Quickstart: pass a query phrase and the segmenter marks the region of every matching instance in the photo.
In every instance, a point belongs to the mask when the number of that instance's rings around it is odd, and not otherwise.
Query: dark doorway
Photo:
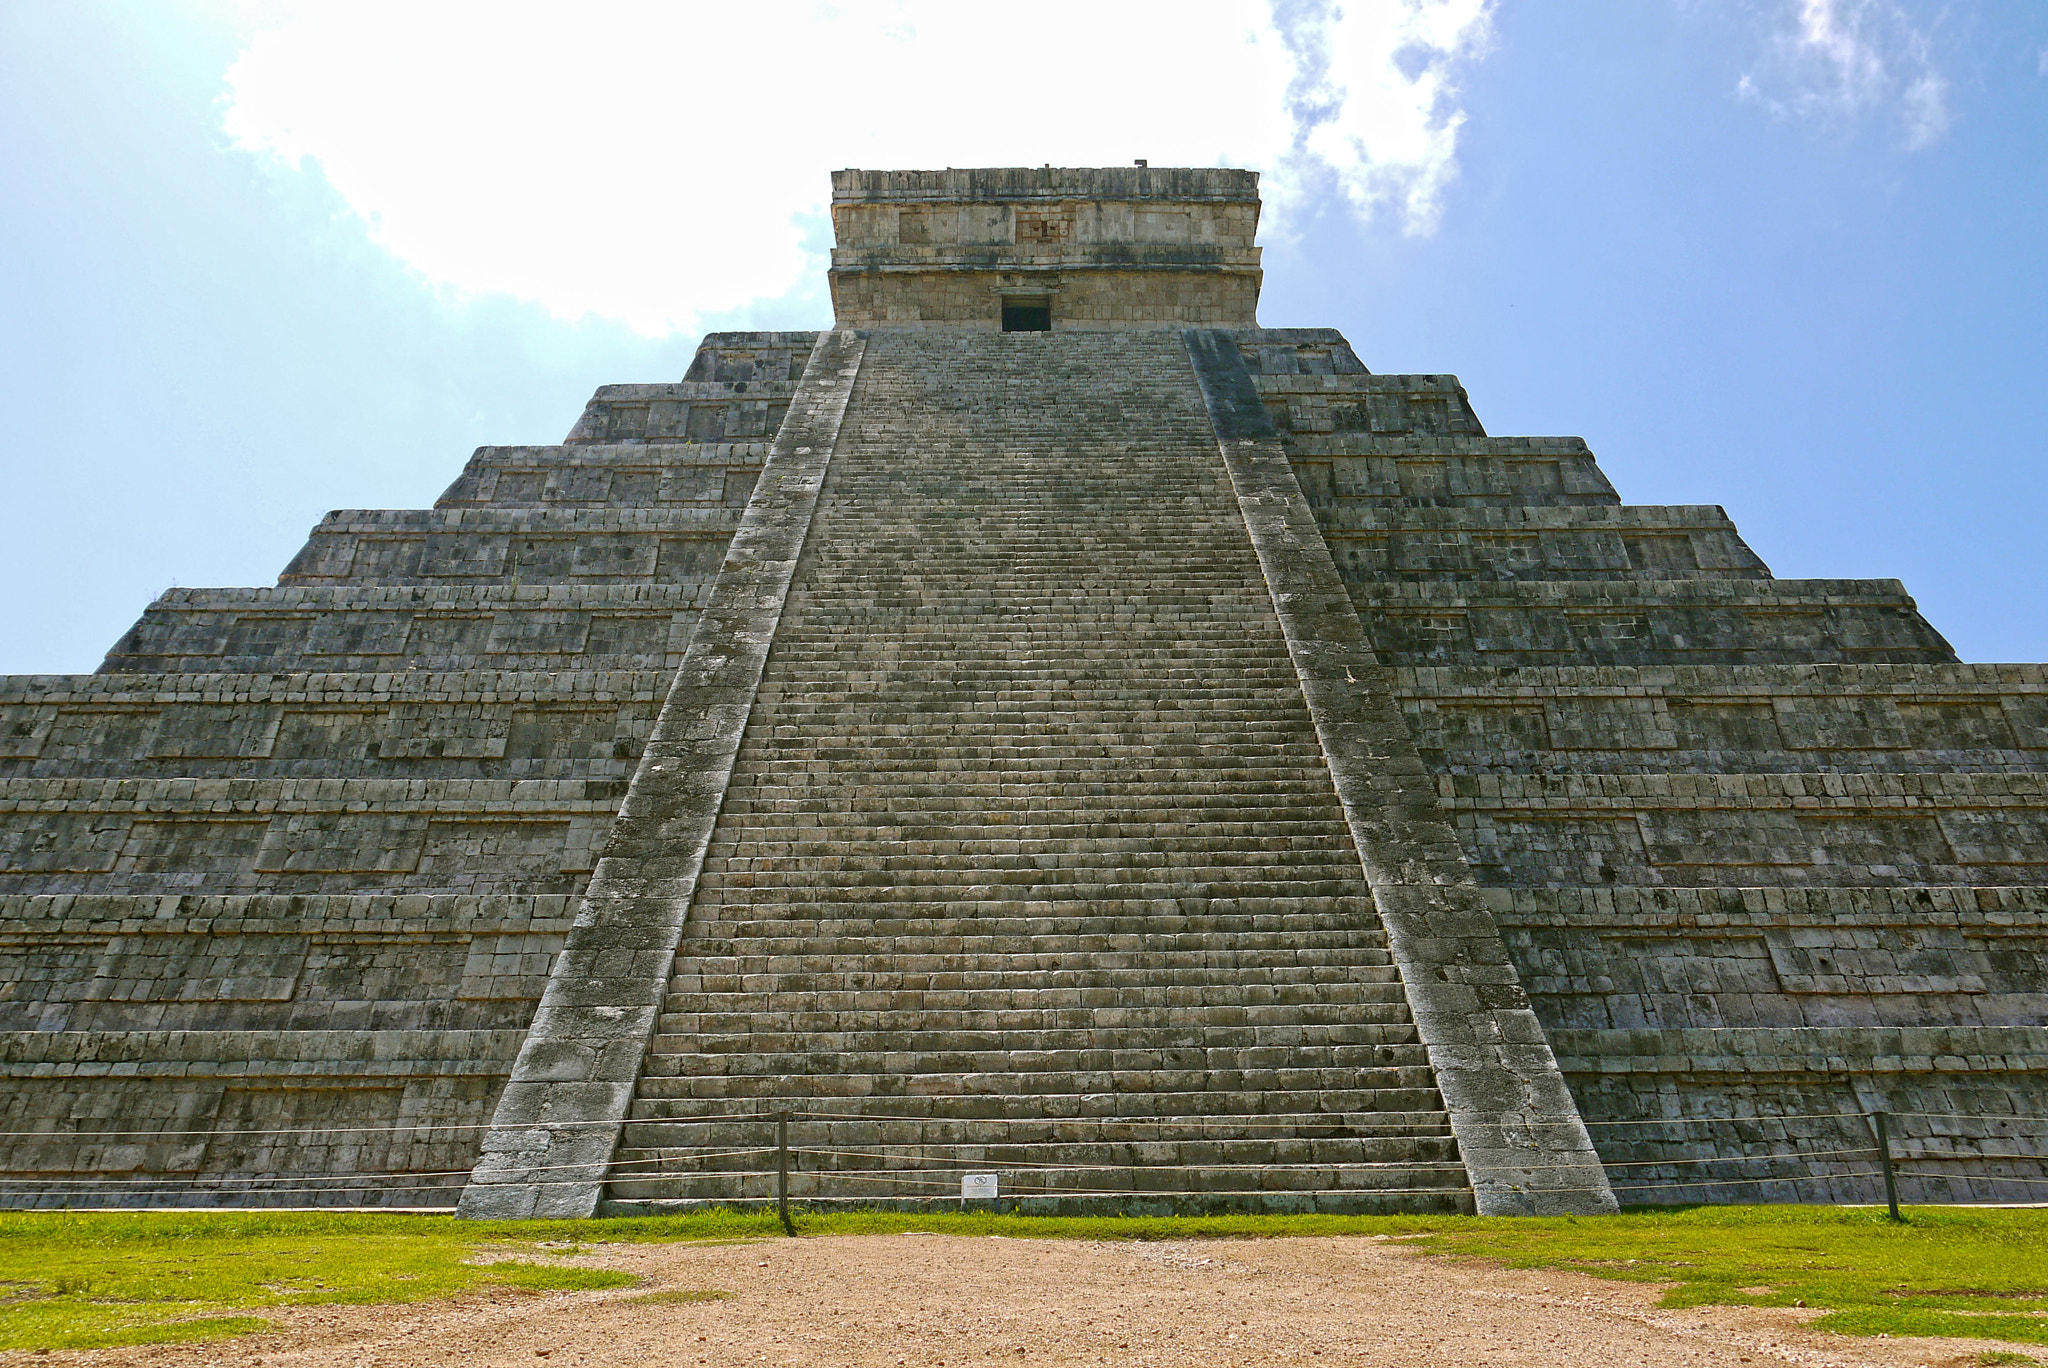
[[[1052,329],[1050,301],[1039,299],[1005,299],[1002,306],[1001,321],[1002,330],[1006,332],[1035,331],[1048,331]]]

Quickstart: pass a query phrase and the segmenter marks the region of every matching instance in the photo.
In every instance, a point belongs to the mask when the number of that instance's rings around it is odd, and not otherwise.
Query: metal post
[[[1888,1133],[1888,1114],[1878,1111],[1872,1117],[1876,1135],[1878,1152],[1881,1164],[1889,1213],[1889,1219],[1896,1222],[1903,1221],[1898,1205],[1897,1190]]]
[[[777,1206],[779,1218],[786,1235],[795,1236],[796,1231],[789,1213],[788,1200],[788,1113],[776,1113],[777,1174]]]

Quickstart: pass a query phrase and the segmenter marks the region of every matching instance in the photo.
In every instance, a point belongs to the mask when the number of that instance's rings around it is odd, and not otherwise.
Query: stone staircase
[[[960,1170],[1001,1169],[1005,1192],[1042,1206],[1119,1205],[1175,1194],[1174,1209],[1470,1210],[1468,1183],[1179,334],[878,334],[872,335],[706,858],[672,981],[614,1165],[608,1210],[763,1197],[773,1192],[773,1154],[759,1154],[770,1113],[791,1113],[792,1195],[814,1202],[958,1198]]]

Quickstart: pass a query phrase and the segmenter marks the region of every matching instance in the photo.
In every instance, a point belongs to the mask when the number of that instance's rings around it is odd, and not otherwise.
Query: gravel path
[[[711,1368],[718,1365],[1114,1365],[1602,1365],[1967,1365],[1996,1345],[1981,1341],[1847,1339],[1802,1330],[1808,1312],[1752,1309],[1656,1310],[1656,1289],[1551,1271],[1519,1271],[1424,1256],[1395,1242],[1367,1237],[1132,1244],[901,1235],[765,1241],[730,1245],[618,1245],[599,1248],[576,1262],[639,1272],[648,1285],[624,1291],[538,1295],[504,1293],[415,1306],[307,1308],[284,1313],[277,1332],[214,1344],[46,1355],[0,1354],[0,1362],[200,1365],[523,1365],[527,1368]],[[731,1299],[691,1303],[639,1300],[662,1289],[723,1289]]]

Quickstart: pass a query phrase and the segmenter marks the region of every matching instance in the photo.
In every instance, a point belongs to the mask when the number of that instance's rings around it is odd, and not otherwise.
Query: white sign
[[[994,1199],[998,1197],[998,1175],[994,1173],[966,1173],[962,1175],[961,1194],[963,1200]]]

